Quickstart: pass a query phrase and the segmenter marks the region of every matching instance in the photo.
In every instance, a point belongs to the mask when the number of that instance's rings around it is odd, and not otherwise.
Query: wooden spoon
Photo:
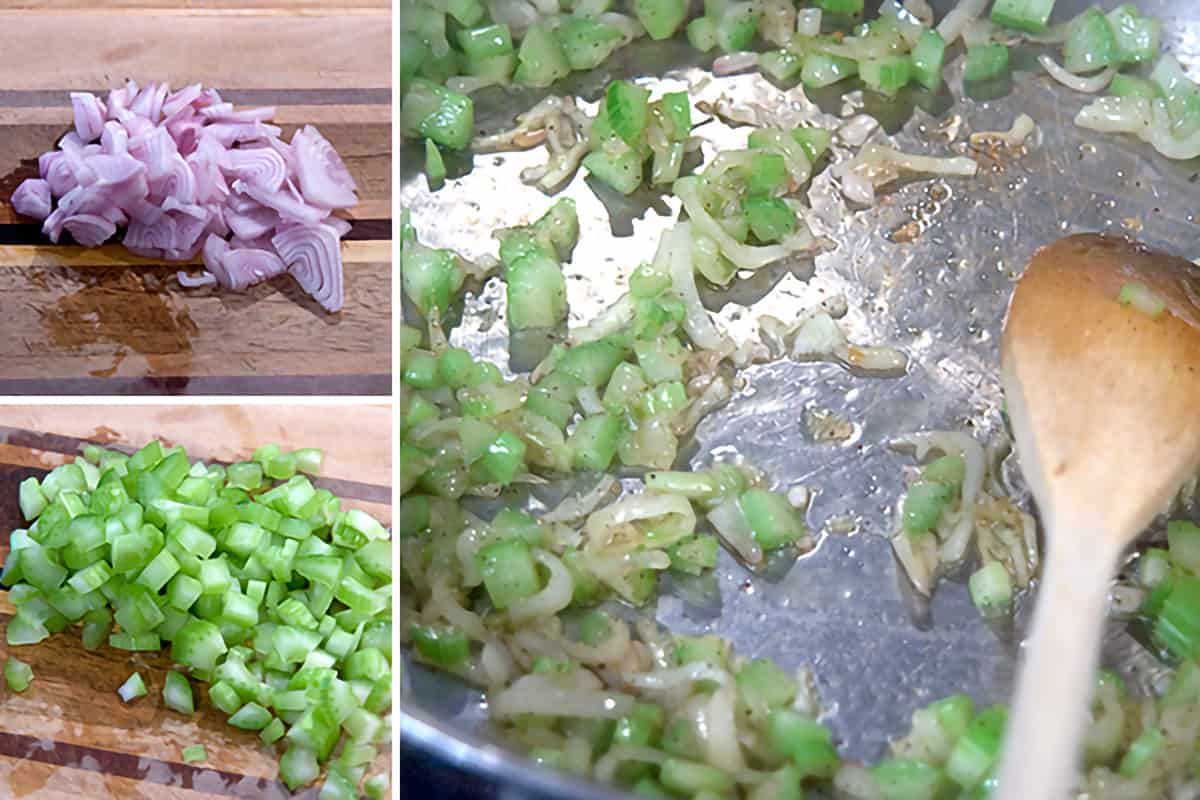
[[[1006,319],[1001,348],[1001,374],[1018,457],[1041,513],[1046,543],[1045,571],[1005,744],[997,800],[1062,800],[1075,783],[1086,715],[1097,666],[1109,585],[1123,552],[1156,515],[1165,511],[1185,480],[1200,466],[1200,415],[1195,408],[1200,392],[1200,303],[1191,284],[1200,274],[1191,262],[1115,238],[1086,234],[1064,238],[1037,251],[1016,287]],[[1141,283],[1166,305],[1156,316],[1117,301],[1124,284]]]

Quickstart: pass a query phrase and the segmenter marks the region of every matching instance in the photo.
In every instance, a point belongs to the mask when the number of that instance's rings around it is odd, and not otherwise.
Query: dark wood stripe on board
[[[185,763],[170,762],[77,744],[45,739],[0,731],[0,755],[57,766],[88,770],[149,783],[200,791],[211,795],[258,800],[289,799],[293,800],[311,800],[319,795],[319,786],[313,786],[292,795],[282,783]]]
[[[40,223],[0,223],[0,245],[37,246],[50,244],[46,237],[42,232]],[[343,241],[373,241],[390,239],[392,234],[392,221],[388,219],[351,219],[351,231],[344,237]],[[61,240],[63,244],[73,244],[69,232],[65,232]]]

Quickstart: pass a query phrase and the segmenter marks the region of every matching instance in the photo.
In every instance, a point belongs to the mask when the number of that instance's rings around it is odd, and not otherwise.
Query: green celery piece
[[[801,712],[788,708],[778,708],[770,711],[767,721],[766,740],[768,746],[779,758],[788,759],[805,777],[831,778],[840,766],[840,761],[832,744],[832,735],[827,728]]]
[[[660,767],[660,781],[670,791],[687,796],[697,795],[701,792],[708,791],[723,795],[732,790],[735,785],[733,776],[715,767],[699,762],[693,762],[675,758],[667,758]]]
[[[624,195],[632,194],[641,184],[643,177],[643,160],[640,154],[632,148],[626,147],[615,153],[597,150],[590,152],[582,161],[584,167],[601,182]]]
[[[404,293],[427,319],[431,311],[444,312],[453,300],[465,277],[457,256],[449,250],[430,248],[415,242],[403,248],[401,256],[401,280]],[[413,358],[414,348],[406,356],[405,362]]]
[[[690,21],[686,27],[687,38],[690,45],[700,52],[708,52],[717,46],[717,22],[709,16],[701,16]]]
[[[244,730],[259,731],[267,727],[273,718],[269,711],[257,703],[251,702],[243,706],[229,718],[228,722],[232,726]]]
[[[692,126],[690,101],[687,92],[669,92],[651,105],[651,109],[658,117],[668,139],[674,142],[684,142],[691,133]]]
[[[870,768],[869,772],[878,790],[880,800],[936,800],[954,795],[951,786],[942,770],[935,766],[915,759],[889,758]]]
[[[805,524],[800,516],[783,495],[763,489],[748,489],[740,495],[738,502],[749,524],[755,539],[764,551],[773,550],[795,541],[805,535],[807,531]]]
[[[954,488],[945,484],[919,480],[910,486],[903,500],[901,509],[903,529],[911,536],[926,532],[937,525],[955,492]]]
[[[194,714],[194,701],[191,687],[186,677],[181,672],[169,671],[166,675],[163,691],[164,706],[182,714]]]
[[[903,751],[896,749],[897,754],[915,758],[936,764],[942,764],[967,728],[975,712],[974,705],[970,697],[964,694],[956,694],[938,700],[925,707],[915,710],[912,716],[911,732],[904,741]]]
[[[646,30],[648,36],[654,40],[662,40],[671,38],[687,17],[688,3],[684,0],[633,0],[632,9],[637,19]]]
[[[780,242],[796,229],[796,213],[782,199],[770,197],[750,197],[743,201],[742,208],[748,220],[751,231],[760,242],[767,244]]]
[[[909,82],[913,75],[913,60],[907,55],[893,55],[859,62],[859,76],[870,89],[892,98]]]
[[[963,789],[970,789],[982,781],[997,760],[1007,719],[1007,710],[1002,706],[992,706],[980,712],[969,724],[949,755],[945,766],[946,774]]]
[[[1056,0],[996,0],[989,15],[993,23],[1006,27],[1027,31],[1033,33],[1040,33],[1045,30]]]
[[[1081,73],[1099,70],[1116,63],[1118,56],[1117,42],[1109,22],[1101,11],[1093,7],[1086,10],[1069,23],[1067,37],[1063,45],[1064,68],[1073,73]]]
[[[5,681],[10,690],[19,693],[25,692],[34,679],[32,667],[14,656],[10,656],[5,660],[4,671]]]
[[[746,663],[738,671],[735,678],[739,698],[743,705],[756,717],[764,720],[772,709],[787,707],[792,703],[799,689],[799,684],[795,678],[779,669],[774,663],[767,659],[760,658]]]
[[[402,131],[409,135],[419,135],[432,140],[437,144],[452,149],[464,149],[469,145],[474,129],[474,105],[469,97],[428,80],[418,78],[412,81],[408,92],[402,100],[401,117]]]
[[[580,420],[568,438],[567,445],[571,449],[574,466],[580,470],[605,471],[615,457],[622,428],[621,418],[617,415],[604,413]]]
[[[649,117],[649,91],[625,80],[617,80],[610,83],[605,93],[605,107],[606,117],[614,133],[622,139],[631,147],[637,148],[641,146]]]
[[[320,774],[320,767],[318,763],[316,753],[311,748],[298,744],[291,744],[280,759],[279,770],[279,778],[293,791],[317,778]]]
[[[228,649],[218,627],[207,620],[193,619],[177,632],[172,644],[171,659],[178,664],[195,669],[210,671],[216,667],[217,660],[226,653]]]
[[[500,433],[488,447],[487,451],[481,458],[479,463],[488,476],[495,482],[506,485],[511,483],[519,472],[524,468],[527,446],[520,438],[511,432],[505,431]]]
[[[790,130],[791,137],[799,144],[810,164],[815,164],[827,152],[832,141],[832,131],[818,127],[800,127]]]
[[[704,635],[700,636],[675,636],[673,652],[674,660],[681,665],[698,662],[703,662],[718,667],[724,667],[727,661],[729,653],[729,646],[727,642],[713,635]]]
[[[479,550],[476,557],[483,577],[484,585],[494,606],[499,609],[505,609],[514,602],[533,595],[541,588],[537,569],[528,545],[520,539],[507,539],[489,544]]]
[[[921,479],[925,481],[939,483],[956,488],[960,486],[964,480],[966,467],[964,458],[957,454],[946,454],[929,463],[921,470]]]
[[[557,365],[557,370],[571,376],[584,385],[598,387],[607,383],[616,368],[624,359],[628,351],[626,347],[609,338],[605,338],[573,346],[564,352]]]
[[[208,760],[208,755],[206,749],[203,745],[191,745],[189,746],[184,746],[181,751],[181,756],[184,762],[190,764],[204,762]]]
[[[1174,576],[1160,584],[1157,590],[1143,603],[1143,611],[1153,617],[1153,635],[1175,658],[1186,660],[1200,656],[1200,578],[1189,576]],[[1158,610],[1152,610],[1152,602],[1160,591],[1165,595]]]
[[[1113,78],[1108,88],[1108,94],[1117,97],[1136,97],[1151,100],[1162,96],[1161,89],[1155,84],[1143,78],[1118,72]]]
[[[991,561],[978,569],[970,576],[968,584],[972,602],[986,618],[1005,614],[1011,606],[1013,594],[1013,586],[1012,577],[1000,561]]]
[[[967,82],[976,82],[988,80],[1002,76],[1009,68],[1009,55],[1008,48],[998,42],[989,42],[984,44],[968,47],[963,74],[963,80]]]
[[[554,258],[541,253],[530,253],[508,266],[505,273],[508,301],[508,319],[511,330],[523,330],[535,328],[552,328],[564,321],[568,313],[565,278],[560,265]]]
[[[1165,747],[1167,743],[1166,737],[1159,728],[1151,728],[1142,732],[1130,745],[1120,762],[1118,772],[1124,777],[1133,777]]]
[[[131,700],[147,695],[147,690],[143,680],[139,673],[135,672],[119,687],[117,691],[122,701],[126,703],[133,701]]]
[[[1161,22],[1154,18],[1142,16],[1134,5],[1126,3],[1119,6],[1108,13],[1106,17],[1114,36],[1116,47],[1117,61],[1122,64],[1134,64],[1151,62],[1159,55],[1161,44]]]
[[[570,66],[556,37],[546,25],[537,21],[527,30],[518,52],[518,65],[513,76],[514,83],[536,87],[546,87],[570,73]]]
[[[716,23],[716,43],[726,54],[745,50],[750,46],[757,31],[760,12],[757,4],[753,2],[730,2],[722,12]]]
[[[864,9],[864,0],[816,0],[815,6],[831,14],[846,16],[858,16],[862,14]]]
[[[755,196],[774,195],[785,191],[788,183],[787,163],[782,154],[775,152],[754,152],[749,166],[744,170],[746,175],[746,190],[753,200]],[[753,138],[749,143],[756,147],[757,143]]]
[[[671,569],[693,575],[700,575],[703,571],[715,568],[719,546],[716,537],[709,535],[699,535],[679,542],[667,548],[668,555],[671,561]]]
[[[1200,527],[1186,520],[1176,520],[1168,523],[1167,528],[1167,538],[1171,562],[1185,569],[1194,574],[1200,574]]]
[[[24,520],[31,521],[41,514],[48,504],[47,500],[36,477],[28,477],[19,484],[19,506]]]
[[[611,631],[611,619],[607,613],[599,610],[592,610],[583,615],[580,619],[578,635],[581,642],[590,647],[597,647],[609,638]]]
[[[615,26],[586,17],[566,16],[554,32],[570,69],[574,71],[582,71],[592,69],[603,63],[622,42],[623,35]]]
[[[505,55],[514,52],[514,47],[510,29],[507,24],[492,24],[479,27],[460,29],[457,34],[458,42],[464,53],[470,59],[479,59]]]
[[[435,190],[443,186],[446,175],[446,168],[441,153],[433,139],[425,139],[425,172],[430,189]]]
[[[803,62],[801,56],[787,49],[779,49],[765,52],[760,55],[759,66],[762,71],[777,81],[782,82],[789,81],[801,73]]]
[[[858,65],[853,59],[830,55],[817,51],[812,51],[806,55],[801,73],[801,79],[804,86],[813,89],[822,88],[858,74]]]

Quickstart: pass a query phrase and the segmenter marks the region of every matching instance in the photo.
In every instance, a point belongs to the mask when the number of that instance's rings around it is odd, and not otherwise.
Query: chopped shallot
[[[56,243],[65,229],[80,246],[95,247],[109,240],[124,226],[123,245],[141,257],[186,262],[202,254],[206,269],[199,277],[179,273],[180,284],[188,288],[215,285],[238,292],[286,271],[327,310],[334,313],[343,306],[343,273],[339,240],[349,232],[349,223],[330,214],[357,204],[356,183],[331,144],[311,125],[296,131],[289,144],[281,138],[282,129],[266,123],[276,114],[273,107],[237,110],[216,91],[194,84],[172,93],[166,83],[141,86],[132,81],[110,92],[106,103],[87,91],[70,93],[75,127],[59,141],[59,148],[38,158],[39,177],[25,180],[11,196],[16,213],[43,221],[43,232]]]

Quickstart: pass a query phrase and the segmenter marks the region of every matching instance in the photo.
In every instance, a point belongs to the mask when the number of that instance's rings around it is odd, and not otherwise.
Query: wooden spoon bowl
[[[1157,515],[1165,511],[1183,483],[1200,465],[1200,296],[1200,271],[1188,260],[1152,251],[1123,239],[1087,234],[1064,238],[1037,251],[1014,291],[1001,340],[1001,373],[1018,456],[1041,513],[1046,537],[1046,565],[1026,658],[1021,670],[1000,773],[999,800],[1062,800],[1073,784],[1105,616],[1108,587],[1122,553]],[[1157,315],[1117,300],[1124,285],[1140,283],[1165,306]]]

